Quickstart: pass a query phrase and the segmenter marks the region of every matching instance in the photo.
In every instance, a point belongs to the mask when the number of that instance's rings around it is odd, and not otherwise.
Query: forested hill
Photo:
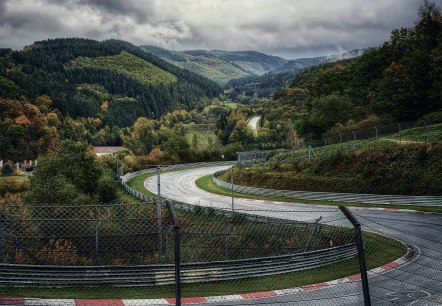
[[[0,95],[4,98],[16,98],[22,95],[32,100],[43,94],[47,94],[53,102],[53,107],[58,109],[64,114],[74,118],[99,116],[107,125],[130,126],[139,116],[156,117],[174,109],[182,108],[193,109],[203,105],[206,97],[215,97],[222,91],[218,84],[193,72],[180,68],[127,42],[116,40],[98,41],[76,38],[56,39],[36,42],[20,51],[14,51],[10,49],[0,49],[0,76],[5,77],[0,79]],[[13,82],[7,84],[6,78]]]
[[[426,1],[419,11],[419,17],[413,27],[392,30],[390,39],[378,48],[369,49],[360,57],[318,67],[302,74],[289,87],[276,92],[273,99],[266,104],[263,111],[264,121],[268,120],[272,124],[296,129],[298,136],[308,139],[319,138],[325,135],[347,132],[385,123],[411,121],[416,120],[433,112],[440,111],[430,116],[442,116],[442,18],[440,8]]]
[[[301,58],[287,61],[285,64],[279,67],[274,70],[263,75],[252,75],[231,80],[225,84],[226,94],[229,99],[247,104],[255,98],[268,98],[276,91],[281,88],[289,85],[298,74],[312,67],[341,60],[354,58],[361,55],[367,49],[357,49],[334,55],[309,58]]]
[[[154,46],[147,45],[140,47],[178,66],[189,70],[211,79],[223,85],[230,80],[252,75],[260,75],[279,68],[286,64],[288,61],[282,58],[254,51],[236,51],[204,50],[174,51],[161,48]]]

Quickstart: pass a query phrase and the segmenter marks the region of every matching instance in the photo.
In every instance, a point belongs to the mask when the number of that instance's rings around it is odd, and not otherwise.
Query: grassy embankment
[[[438,141],[442,141],[442,125],[433,125],[425,128],[420,127],[403,131],[397,134],[390,135],[388,139],[397,139],[402,142],[396,144],[384,139],[372,139],[356,141],[343,144],[342,154],[338,153],[341,148],[339,144],[316,148],[315,152],[320,158],[313,157],[311,162],[299,160],[308,152],[304,149],[298,150],[293,152],[276,154],[263,166],[254,166],[249,169],[234,172],[235,184],[265,188],[297,190],[395,194],[426,194],[433,195],[442,194],[440,188],[442,179],[440,159],[442,155],[442,148]],[[272,197],[261,197],[243,194],[235,193],[236,197],[325,205],[341,205],[371,207],[385,207],[385,205],[378,205],[342,202],[302,200]],[[207,191],[223,195],[230,196],[231,192],[218,187],[211,180],[211,176],[199,178],[196,185]],[[431,212],[442,212],[442,208],[411,205],[389,205],[390,208],[405,208]],[[405,142],[426,139],[433,144],[418,144]],[[220,178],[229,182],[231,177],[227,173]]]

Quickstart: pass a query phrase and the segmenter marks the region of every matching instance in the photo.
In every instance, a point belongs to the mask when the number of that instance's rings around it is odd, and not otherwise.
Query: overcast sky
[[[84,37],[101,40],[112,38],[126,40],[135,44],[150,44],[177,50],[194,49],[254,50],[289,58],[307,57],[333,54],[352,49],[379,45],[388,39],[390,31],[394,28],[413,25],[417,17],[418,6],[424,1],[414,0],[0,0],[0,47],[19,49],[37,40],[60,37]],[[440,5],[442,0],[435,0]]]

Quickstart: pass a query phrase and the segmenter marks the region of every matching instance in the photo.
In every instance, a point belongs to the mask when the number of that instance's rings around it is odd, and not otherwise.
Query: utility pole
[[[231,205],[232,215],[234,212],[234,193],[233,176],[233,167],[231,167],[230,170],[231,187]]]
[[[160,186],[161,188],[160,177],[161,171],[159,166],[158,165],[156,170],[157,176],[157,214],[158,244],[159,262],[161,265],[162,261],[162,224],[161,201]]]

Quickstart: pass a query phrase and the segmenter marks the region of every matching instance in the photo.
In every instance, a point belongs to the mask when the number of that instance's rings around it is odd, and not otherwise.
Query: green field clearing
[[[134,55],[123,50],[120,54],[112,56],[107,56],[91,58],[85,57],[80,57],[65,64],[65,69],[74,69],[91,68],[109,70],[124,74],[146,85],[155,84],[162,84],[173,83],[177,81],[176,77],[168,72]]]
[[[442,124],[434,124],[436,125],[431,125],[424,127],[419,127],[405,130],[399,133],[395,134],[390,137],[386,136],[383,138],[387,138],[397,140],[401,140],[415,142],[424,142],[437,143],[442,142]]]
[[[232,109],[236,109],[237,108],[239,104],[234,102],[226,102],[222,104],[224,105],[222,106],[225,106]]]
[[[29,177],[25,176],[18,176],[14,175],[12,176],[0,176],[0,181],[10,180],[18,182],[29,182]]]

